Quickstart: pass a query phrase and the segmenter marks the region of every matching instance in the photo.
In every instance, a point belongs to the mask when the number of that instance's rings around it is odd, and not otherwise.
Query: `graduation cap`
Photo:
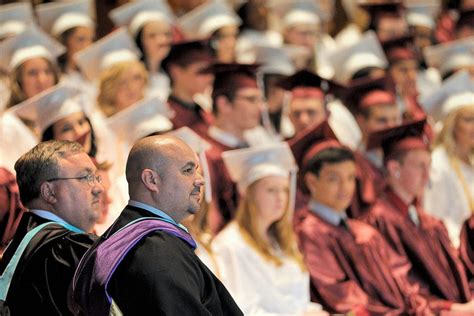
[[[333,79],[340,83],[347,84],[358,71],[369,67],[373,67],[385,69],[388,67],[388,62],[384,52],[374,31],[367,31],[357,42],[352,45],[335,51],[329,55],[328,59],[335,71]]]
[[[397,104],[395,89],[392,82],[387,75],[380,78],[365,78],[354,81],[345,91],[343,98],[344,103],[352,113],[358,113],[365,109],[375,106],[393,104]]]
[[[414,38],[412,35],[408,35],[385,41],[382,44],[386,56],[390,64],[392,64],[402,60],[410,60],[414,59],[418,60],[418,56],[417,51],[413,42]]]
[[[260,71],[264,74],[275,74],[288,76],[293,74],[295,72],[295,68],[290,57],[289,53],[284,49],[279,47],[261,46],[254,47],[255,53],[256,58],[255,59],[257,63],[261,64]]]
[[[25,30],[28,24],[34,21],[32,4],[29,2],[23,2],[21,3],[15,3],[5,4],[0,6],[0,39],[19,34]]]
[[[429,66],[439,69],[441,75],[444,77],[450,73],[460,68],[474,65],[474,36],[472,36],[467,38],[424,48],[423,53],[426,61]]]
[[[429,150],[430,142],[429,144],[429,139],[425,134],[425,129],[426,119],[403,124],[399,126],[382,130],[372,133],[369,137],[367,147],[368,150],[381,147],[383,149],[384,157],[384,163],[391,159],[394,155],[404,151],[420,149]]]
[[[474,105],[474,81],[472,80],[468,71],[464,70],[457,73],[446,80],[441,87],[427,97],[421,100],[421,103],[428,113],[437,121],[441,120],[451,112],[468,105]]]
[[[194,39],[202,39],[210,37],[216,31],[225,26],[232,25],[239,26],[242,22],[232,9],[223,2],[213,0],[215,1],[208,1],[185,14],[178,19],[177,24],[185,34],[187,38]]]
[[[290,195],[289,202],[291,210],[293,207],[295,192],[295,174],[297,167],[292,153],[287,143],[280,143],[262,147],[255,147],[226,151],[222,153],[222,158],[231,178],[238,186],[240,193],[244,194],[248,186],[257,181],[266,177],[273,176],[288,177],[291,175]]]
[[[330,126],[327,120],[309,127],[300,132],[288,141],[288,143],[292,151],[300,170],[304,172],[306,168],[306,166],[310,159],[323,150],[329,148],[326,146],[334,146],[339,147],[341,146]]]
[[[309,0],[291,0],[293,1],[285,0],[270,1],[267,5],[278,18],[283,29],[292,27],[296,25],[307,24],[319,26],[321,22],[322,16],[327,17],[322,12],[321,8],[318,5],[317,1]]]
[[[171,64],[174,64],[182,66],[186,66],[193,63],[202,62],[214,62],[213,53],[208,40],[200,40],[196,41],[184,41],[177,43],[173,44],[168,55],[162,62],[162,66],[167,73]]]
[[[200,161],[202,171],[205,182],[205,198],[206,202],[210,203],[212,199],[212,189],[209,169],[205,153],[211,146],[211,145],[191,129],[185,126],[167,133],[168,134],[179,138],[185,142],[189,146],[198,154]]]
[[[144,25],[149,22],[156,21],[163,21],[171,24],[174,19],[174,14],[165,0],[142,0],[140,1],[132,1],[110,11],[109,16],[116,26],[128,26],[129,30],[133,37],[135,37]]]
[[[45,58],[54,63],[56,62],[57,57],[65,52],[66,48],[47,34],[38,28],[30,25],[21,33],[14,37],[6,39],[0,43],[0,68],[13,70],[27,60],[40,57]]]
[[[259,68],[258,64],[220,63],[212,65],[211,69],[215,76],[213,87],[213,96],[224,94],[237,91],[238,89],[249,88],[258,88],[257,77],[257,72]]]
[[[128,61],[138,61],[141,54],[133,40],[124,28],[119,28],[88,47],[73,55],[77,64],[87,77],[91,80],[98,78],[101,72],[105,69],[115,64]]]
[[[293,97],[295,98],[313,97],[323,99],[327,93],[334,93],[336,90],[341,89],[341,86],[329,80],[325,79],[314,73],[310,71],[306,70],[301,70],[296,73],[282,80],[277,84],[285,90],[291,91]]]
[[[435,19],[440,9],[440,2],[436,0],[427,1],[411,3],[407,3],[407,13],[406,17],[408,25],[415,26],[421,26],[426,27],[430,29],[434,29],[436,24]]]
[[[154,97],[149,99],[143,100],[115,114],[107,119],[107,124],[108,126],[120,140],[127,144],[132,145],[139,139],[155,133],[166,132],[172,129],[172,122],[168,119],[172,116],[171,111],[167,104],[163,102],[157,97]]]
[[[35,122],[42,133],[50,126],[56,122],[75,113],[84,112],[84,108],[83,99],[80,98],[80,89],[64,84],[60,84],[46,90],[35,96],[26,100],[12,108],[12,111],[18,116]]]
[[[371,22],[370,23],[370,28],[375,30],[376,25],[381,17],[388,16],[403,16],[404,6],[403,1],[399,0],[389,0],[385,1],[375,0],[358,0],[357,2],[359,6],[363,9],[369,14]]]
[[[80,26],[93,28],[95,27],[95,23],[91,17],[95,17],[94,10],[94,6],[92,0],[71,0],[67,2],[51,2],[37,5],[36,8],[39,24],[43,29],[57,38],[63,33],[68,30],[75,27],[80,27]]]

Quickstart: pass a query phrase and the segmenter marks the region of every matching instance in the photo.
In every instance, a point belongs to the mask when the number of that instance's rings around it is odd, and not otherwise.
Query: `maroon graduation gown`
[[[207,215],[207,219],[210,231],[214,235],[218,233],[229,221],[233,219],[237,206],[239,193],[236,184],[232,181],[222,158],[222,154],[224,151],[236,149],[227,146],[208,136],[204,138],[211,144],[211,148],[206,151],[206,155],[208,162],[212,192],[212,205]]]
[[[471,281],[471,288],[474,289],[474,215],[473,215],[464,222],[461,233],[460,240],[460,245],[459,249],[461,258],[466,268],[468,274]]]
[[[173,129],[177,129],[186,126],[190,128],[201,136],[205,135],[213,119],[212,115],[208,113],[203,109],[196,103],[189,104],[182,101],[171,95],[168,100],[168,104],[175,114],[171,121],[173,125]]]
[[[4,168],[0,168],[0,235],[1,239],[0,252],[0,258],[3,250],[8,244],[14,236],[20,221],[25,210],[20,200],[18,186],[14,175]]]
[[[417,227],[408,214],[408,206],[388,187],[371,210],[366,214],[363,219],[378,229],[396,252],[410,261],[412,265],[409,275],[411,279],[419,283],[421,287],[420,292],[428,298],[431,310],[436,311],[448,309],[452,303],[463,303],[469,301],[471,297],[465,270],[456,250],[450,242],[446,228],[441,221],[424,212],[420,207],[416,207],[420,223]]]
[[[356,193],[352,203],[348,212],[348,215],[352,218],[357,218],[366,212],[375,203],[381,192],[384,185],[384,180],[382,171],[377,168],[372,162],[365,157],[363,153],[354,150],[354,155],[356,163],[357,180]]]
[[[300,247],[310,274],[311,284],[311,299],[323,305],[324,309],[332,313],[344,313],[354,310],[362,310],[371,315],[404,314],[422,314],[426,309],[426,301],[417,293],[417,287],[409,284],[406,274],[409,269],[409,263],[393,251],[378,232],[368,225],[358,220],[348,219],[349,230],[344,227],[332,225],[321,218],[306,207],[300,214],[305,216],[296,228]]]

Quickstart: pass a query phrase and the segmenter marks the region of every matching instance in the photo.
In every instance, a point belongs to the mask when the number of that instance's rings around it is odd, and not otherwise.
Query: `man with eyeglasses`
[[[207,217],[211,232],[216,233],[222,228],[224,224],[231,220],[237,205],[238,192],[227,171],[222,159],[222,152],[249,146],[249,138],[246,132],[260,126],[261,112],[264,106],[263,93],[257,83],[257,73],[258,66],[254,64],[217,64],[213,66],[215,77],[212,96],[213,100],[213,111],[215,118],[205,137],[211,145],[210,149],[206,151],[210,173],[213,199],[213,203]]]
[[[83,255],[96,239],[91,235],[87,234],[92,228],[99,214],[100,195],[103,190],[100,177],[96,175],[96,167],[80,145],[74,142],[52,140],[37,145],[18,159],[15,165],[21,201],[28,210],[21,220],[14,238],[7,248],[0,264],[0,272],[3,278],[0,282],[0,294],[4,295],[8,307],[12,315],[61,315],[70,314],[67,305],[67,292],[76,267]],[[11,282],[5,288],[5,279],[10,272]]]

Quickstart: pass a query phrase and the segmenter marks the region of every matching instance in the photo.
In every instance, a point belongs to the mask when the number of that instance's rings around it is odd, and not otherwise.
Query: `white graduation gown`
[[[462,184],[450,163],[449,159],[444,147],[440,146],[435,149],[432,154],[432,161],[430,175],[430,182],[425,191],[424,202],[424,206],[427,212],[443,220],[448,230],[449,235],[452,242],[455,247],[459,247],[459,239],[461,228],[463,223],[471,214],[468,201]],[[467,164],[461,163],[461,170],[468,186],[471,196],[474,196],[474,168],[468,166]]]
[[[302,271],[299,265],[291,258],[282,258],[283,263],[280,267],[268,261],[246,242],[241,233],[237,223],[232,222],[214,238],[212,245],[220,275],[221,280],[242,310],[247,315],[277,315],[288,314],[295,315],[311,309],[320,310],[320,305],[310,302],[309,285],[309,276],[306,271]]]

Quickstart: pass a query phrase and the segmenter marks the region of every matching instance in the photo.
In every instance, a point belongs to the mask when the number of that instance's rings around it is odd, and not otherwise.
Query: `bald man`
[[[129,187],[130,201],[117,220],[104,234],[85,256],[78,269],[73,284],[73,310],[78,314],[108,315],[111,310],[117,308],[125,315],[135,314],[140,315],[243,315],[224,286],[194,253],[195,242],[184,227],[179,223],[188,216],[197,212],[200,204],[200,190],[204,181],[198,171],[199,163],[196,155],[189,146],[179,139],[171,136],[160,135],[148,137],[140,140],[134,145],[129,155],[126,168],[126,176]]]

